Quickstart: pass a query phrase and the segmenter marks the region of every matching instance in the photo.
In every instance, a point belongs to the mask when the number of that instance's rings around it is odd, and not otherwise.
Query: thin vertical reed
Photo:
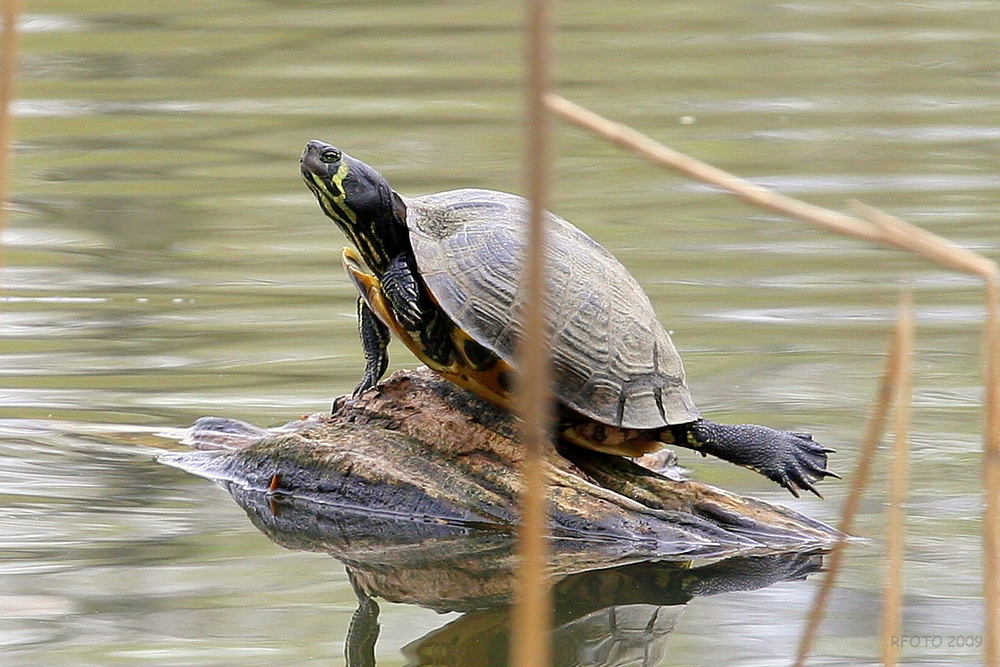
[[[515,403],[521,419],[526,452],[522,470],[521,522],[518,532],[519,564],[511,630],[511,664],[515,667],[547,667],[551,661],[551,591],[547,576],[546,510],[547,486],[544,470],[545,455],[550,443],[552,409],[549,350],[545,311],[546,216],[549,182],[549,119],[544,99],[549,87],[549,9],[547,0],[528,0],[526,26],[527,41],[526,68],[526,188],[530,204],[527,237],[527,255],[520,288],[525,291],[524,334],[518,351],[520,372]]]
[[[20,10],[20,0],[3,0],[2,26],[0,52],[0,233],[4,228],[9,191],[12,133],[11,108],[14,92],[14,82],[18,58],[19,36],[17,26]]]
[[[899,379],[900,356],[903,350],[900,338],[900,326],[894,329],[876,398],[875,404],[867,422],[855,471],[851,477],[851,487],[845,501],[837,528],[844,536],[826,558],[827,573],[816,595],[798,646],[794,667],[804,667],[822,621],[842,564],[847,545],[846,537],[852,533],[860,502],[868,486],[873,462],[885,429],[885,425]]]
[[[984,664],[988,667],[1000,667],[1000,315],[997,310],[1000,299],[1000,281],[995,273],[986,280],[986,300],[987,316],[984,336],[985,340],[985,391],[986,417],[984,427],[983,477],[985,489],[985,505],[983,515],[983,537],[984,553],[983,568],[984,622]]]
[[[909,430],[912,396],[912,361],[914,342],[914,323],[911,294],[907,291],[901,299],[896,338],[900,343],[898,373],[894,396],[894,441],[890,452],[887,557],[886,587],[883,603],[882,626],[882,656],[885,667],[895,667],[899,657],[902,632],[902,604],[904,592],[903,573],[905,558],[905,529],[906,513],[905,504],[908,490]]]

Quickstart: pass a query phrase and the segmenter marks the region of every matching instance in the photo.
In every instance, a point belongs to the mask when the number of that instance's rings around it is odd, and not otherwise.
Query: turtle
[[[422,362],[452,382],[501,407],[510,409],[516,368],[515,349],[522,332],[518,315],[522,300],[518,287],[524,248],[522,234],[528,201],[516,195],[485,189],[456,189],[411,198],[399,195],[373,167],[322,141],[308,141],[300,160],[301,173],[324,213],[336,223],[352,245],[342,249],[342,263],[358,292],[358,324],[366,368],[352,395],[356,396],[375,387],[387,369],[389,343],[393,334]],[[546,301],[551,339],[553,393],[559,404],[557,432],[561,441],[606,453],[638,458],[672,443],[746,467],[769,478],[798,497],[800,489],[820,495],[814,483],[837,475],[827,468],[829,450],[804,432],[782,431],[754,424],[725,425],[702,417],[687,386],[681,357],[639,283],[611,253],[569,222],[549,212]]]

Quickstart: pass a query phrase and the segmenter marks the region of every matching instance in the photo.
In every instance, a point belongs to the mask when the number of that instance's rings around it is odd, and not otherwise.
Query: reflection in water
[[[325,503],[276,496],[232,482],[222,483],[247,513],[252,522],[271,539],[287,548],[328,553],[345,564],[359,603],[346,638],[347,665],[354,667],[376,664],[374,648],[379,632],[379,607],[374,598],[423,606],[439,612],[463,612],[461,617],[404,647],[408,665],[495,666],[506,665],[509,627],[509,605],[514,579],[514,538],[507,532],[475,530],[460,526],[384,517],[374,520],[370,514]],[[684,605],[697,596],[762,588],[783,581],[802,579],[822,569],[822,555],[815,552],[736,557],[693,568],[690,561],[654,561],[636,556],[631,563],[620,564],[620,554],[580,540],[555,539],[551,542],[554,581],[553,666],[609,667],[624,665],[656,666],[668,655],[667,639]]]

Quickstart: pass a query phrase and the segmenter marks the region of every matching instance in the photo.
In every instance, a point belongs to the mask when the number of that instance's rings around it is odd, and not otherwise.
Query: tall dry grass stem
[[[3,0],[2,20],[3,24],[0,30],[0,93],[0,235],[5,226],[7,207],[9,202],[12,149],[12,127],[11,108],[14,96],[14,86],[19,54],[19,39],[18,22],[20,14],[20,0]]]
[[[898,661],[902,633],[902,610],[904,590],[905,534],[906,512],[905,505],[908,487],[908,473],[909,451],[908,441],[912,398],[912,362],[914,343],[914,321],[912,309],[912,297],[907,291],[902,298],[893,342],[899,347],[894,351],[899,360],[896,367],[897,378],[894,384],[894,440],[890,451],[889,488],[887,519],[887,566],[882,618],[882,658],[886,667],[895,667]]]
[[[885,365],[872,411],[867,421],[855,470],[850,477],[850,488],[845,500],[837,527],[845,537],[852,534],[861,499],[867,490],[876,453],[884,432],[886,421],[895,396],[899,379],[900,356],[903,349],[900,339],[901,328],[897,326],[890,341]],[[827,573],[822,582],[811,607],[809,615],[798,645],[794,667],[804,667],[827,608],[829,599],[838,577],[848,543],[846,539],[842,539],[826,558]]]
[[[525,83],[526,99],[525,172],[529,209],[525,267],[520,286],[525,291],[524,334],[518,351],[520,372],[515,402],[521,421],[526,453],[522,469],[521,521],[518,532],[519,564],[512,620],[510,653],[512,667],[547,667],[551,662],[550,628],[552,611],[550,583],[547,574],[547,483],[544,464],[547,451],[551,446],[552,414],[550,354],[545,309],[546,216],[550,177],[550,120],[544,100],[549,88],[550,51],[548,41],[551,32],[548,0],[528,0],[526,22],[526,62]]]
[[[1000,667],[1000,311],[1000,281],[994,273],[986,282],[986,301],[987,317],[984,335],[984,343],[986,360],[984,373],[986,412],[984,431],[985,444],[983,462],[983,479],[985,490],[985,499],[983,517],[983,539],[984,547],[983,574],[984,603],[985,607],[984,652],[987,667]]]

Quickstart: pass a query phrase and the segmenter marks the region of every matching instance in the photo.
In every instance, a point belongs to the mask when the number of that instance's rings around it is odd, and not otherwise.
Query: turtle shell
[[[691,422],[700,416],[686,387],[681,359],[665,329],[660,325],[647,295],[627,270],[604,248],[567,221],[550,213],[546,296],[549,328],[552,333],[554,392],[562,403],[601,423],[627,428],[648,429]],[[518,196],[490,190],[460,189],[405,200],[407,224],[417,265],[423,280],[442,309],[461,329],[513,366],[521,326],[518,321],[519,279],[522,271],[527,201]]]

